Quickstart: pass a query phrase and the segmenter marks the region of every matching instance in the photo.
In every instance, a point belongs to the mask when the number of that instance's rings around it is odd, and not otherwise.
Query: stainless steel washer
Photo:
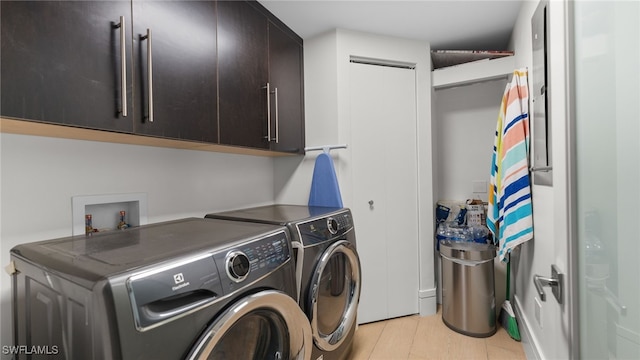
[[[288,232],[285,227],[205,219],[186,219],[86,237],[81,236],[20,245],[12,249],[11,258],[16,270],[13,276],[13,300],[15,357],[21,359],[41,355],[33,351],[45,350],[57,358],[74,359],[309,359],[311,355],[311,331],[307,320],[294,299],[296,295],[295,277]]]
[[[361,270],[357,252],[354,225],[350,210],[345,208],[312,207],[293,205],[272,205],[206,215],[210,218],[284,225],[291,231],[292,245],[296,251],[296,273],[299,290],[299,303],[309,319],[313,335],[314,344],[312,358],[327,360],[347,358],[353,342],[361,282],[360,278]]]

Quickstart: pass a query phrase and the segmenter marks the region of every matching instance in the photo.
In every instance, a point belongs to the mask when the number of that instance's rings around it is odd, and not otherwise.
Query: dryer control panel
[[[227,251],[214,254],[214,259],[217,265],[221,278],[221,283],[224,293],[228,294],[241,288],[247,284],[259,279],[278,268],[289,260],[291,255],[288,234],[284,228],[281,232],[243,244]]]
[[[346,236],[346,234],[353,230],[353,220],[350,211],[346,209],[346,211],[296,224],[296,227],[299,233],[300,238],[303,239],[305,246],[313,245],[337,238],[342,238]]]

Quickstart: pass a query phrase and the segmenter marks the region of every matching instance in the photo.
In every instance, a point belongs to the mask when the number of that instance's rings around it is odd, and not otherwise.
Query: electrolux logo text
[[[16,346],[11,346],[4,345],[2,348],[2,355],[25,355],[29,356],[34,355],[59,355],[59,348],[57,345],[49,346],[28,346],[24,345]]]
[[[185,279],[183,273],[177,273],[179,274],[174,274],[173,277],[174,281],[177,285],[172,287],[172,291],[176,291],[182,288],[189,286],[190,284],[189,282],[185,282]]]

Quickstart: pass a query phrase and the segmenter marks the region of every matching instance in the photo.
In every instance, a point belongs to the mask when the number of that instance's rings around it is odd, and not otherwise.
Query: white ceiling
[[[401,1],[366,0],[257,0],[305,40],[331,29],[341,28],[431,42],[431,49],[462,50],[506,50],[510,36],[523,1],[532,0],[423,0]]]

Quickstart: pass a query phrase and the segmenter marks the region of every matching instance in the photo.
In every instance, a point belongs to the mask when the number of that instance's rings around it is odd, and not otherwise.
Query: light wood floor
[[[415,315],[361,325],[357,329],[355,336],[353,348],[349,359],[353,360],[368,359],[388,360],[405,359],[492,359],[527,360],[521,343],[513,340],[503,328],[498,324],[498,330],[495,335],[487,338],[476,338],[463,335],[451,330],[442,322],[440,308],[435,316],[422,317]]]

